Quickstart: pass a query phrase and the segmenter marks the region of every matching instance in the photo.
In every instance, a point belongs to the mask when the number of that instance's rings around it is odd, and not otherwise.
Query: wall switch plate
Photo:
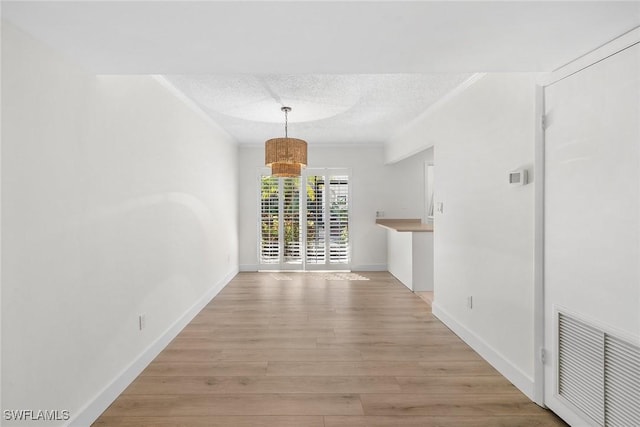
[[[470,309],[474,308],[473,307],[473,298],[472,296],[468,296],[467,299],[467,307]]]
[[[443,202],[437,202],[437,209],[436,209],[438,213],[443,213]]]
[[[145,314],[141,314],[140,316],[139,314],[139,330],[142,331],[146,326],[146,316]]]

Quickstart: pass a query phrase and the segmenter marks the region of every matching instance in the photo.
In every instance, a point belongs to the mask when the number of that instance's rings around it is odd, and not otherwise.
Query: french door
[[[261,270],[309,270],[350,269],[350,246],[349,235],[350,203],[349,171],[345,169],[306,169],[300,177],[280,178],[269,176],[268,169],[260,173],[258,186],[259,190],[259,228],[258,257]]]

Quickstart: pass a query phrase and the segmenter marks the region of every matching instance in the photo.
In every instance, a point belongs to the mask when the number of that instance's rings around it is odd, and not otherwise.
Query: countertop
[[[382,227],[399,232],[434,232],[433,224],[428,224],[422,223],[420,219],[403,219],[381,218],[376,219],[376,224]]]

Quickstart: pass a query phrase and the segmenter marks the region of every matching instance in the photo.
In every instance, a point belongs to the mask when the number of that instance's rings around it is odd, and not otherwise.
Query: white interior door
[[[635,355],[629,355],[631,374],[616,378],[608,358],[607,336],[615,337],[640,346],[640,45],[635,45],[545,88],[545,234],[544,239],[545,347],[548,356],[545,365],[545,404],[572,425],[626,425],[618,417],[637,417],[640,400],[640,385],[634,378]],[[621,393],[613,390],[619,380]]]

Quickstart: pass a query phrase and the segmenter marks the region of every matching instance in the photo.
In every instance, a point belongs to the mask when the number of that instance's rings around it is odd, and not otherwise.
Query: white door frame
[[[640,43],[640,27],[626,33],[607,44],[587,54],[551,73],[543,76],[536,87],[535,161],[534,177],[536,181],[535,196],[535,239],[534,262],[534,349],[536,353],[534,360],[534,401],[541,406],[545,406],[545,388],[552,385],[545,385],[545,366],[552,362],[545,357],[545,315],[544,286],[544,246],[545,160],[545,125],[544,121],[545,103],[544,97],[545,88],[635,45]]]
[[[534,240],[534,353],[534,401],[539,405],[544,407],[544,393],[545,389],[544,378],[544,361],[545,357],[544,342],[545,319],[544,300],[544,199],[545,158],[544,131],[545,124],[543,119],[545,110],[544,97],[544,86],[539,83],[536,87],[536,112],[534,168],[535,189]]]

